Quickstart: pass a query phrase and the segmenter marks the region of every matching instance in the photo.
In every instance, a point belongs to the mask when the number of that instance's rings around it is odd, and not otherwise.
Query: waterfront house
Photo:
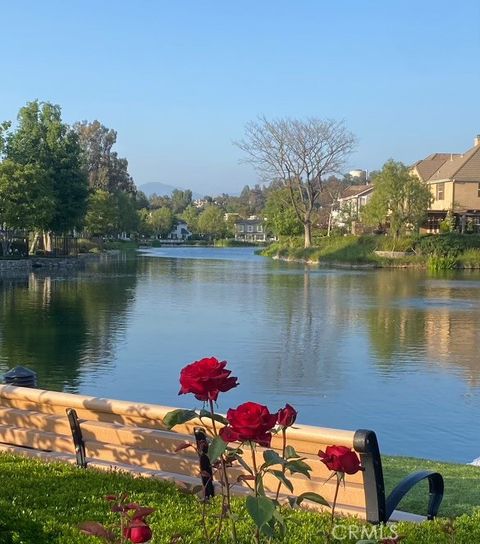
[[[267,238],[265,230],[265,223],[264,219],[259,218],[256,216],[251,216],[247,219],[238,219],[234,224],[235,240],[246,242],[265,242]]]
[[[167,239],[172,240],[180,240],[184,241],[189,239],[193,235],[189,230],[186,222],[180,220],[176,224],[168,235],[167,234]]]
[[[475,138],[473,147],[464,153],[435,153],[416,163],[412,167],[412,172],[429,186],[433,199],[428,215],[427,230],[431,232],[438,231],[440,221],[444,219],[449,211],[457,220],[457,224],[463,232],[467,226],[479,231],[480,226],[480,135]]]
[[[358,216],[362,207],[367,204],[373,193],[374,186],[370,184],[363,184],[361,185],[352,185],[346,188],[338,200],[340,211],[346,212],[353,216]]]
[[[355,230],[355,224],[359,221],[361,208],[367,204],[373,194],[374,186],[371,184],[362,184],[358,185],[352,185],[346,188],[338,199],[338,209],[332,213],[333,223],[340,227],[351,227],[353,233]]]

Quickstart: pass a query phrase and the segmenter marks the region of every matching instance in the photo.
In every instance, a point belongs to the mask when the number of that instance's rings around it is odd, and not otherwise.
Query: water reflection
[[[0,360],[3,371],[18,364],[30,367],[38,373],[38,381],[42,388],[73,391],[78,389],[82,373],[93,371],[98,367],[107,367],[115,361],[115,344],[126,329],[125,315],[134,297],[137,261],[121,262],[112,259],[109,265],[110,273],[108,278],[96,274],[99,264],[93,265],[88,274],[78,272],[67,276],[32,273],[20,280],[4,279],[0,281]],[[116,277],[115,270],[120,267],[122,273]]]

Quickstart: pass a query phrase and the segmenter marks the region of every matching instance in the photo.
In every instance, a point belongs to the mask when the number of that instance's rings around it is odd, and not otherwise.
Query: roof
[[[435,171],[428,180],[430,182],[454,179],[459,181],[474,182],[480,182],[480,145],[476,145],[464,154],[460,155],[454,155]]]
[[[265,221],[264,220],[259,218],[255,218],[257,219],[240,219],[236,220],[234,224],[250,224],[254,225],[261,224]]]
[[[373,189],[373,185],[369,184],[364,184],[360,185],[352,185],[346,188],[343,192],[340,198],[341,200],[343,199],[347,199],[352,197],[361,195],[363,193]]]
[[[424,159],[419,161],[413,165],[413,167],[417,174],[419,178],[423,181],[427,180],[447,161],[455,157],[459,157],[459,154],[443,153],[433,153]]]

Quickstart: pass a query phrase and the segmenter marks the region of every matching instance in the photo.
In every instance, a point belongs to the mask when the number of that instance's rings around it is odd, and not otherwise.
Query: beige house
[[[476,225],[480,225],[480,135],[475,138],[473,147],[463,154],[443,153],[436,153],[429,156],[413,165],[412,170],[416,175],[430,187],[433,199],[428,215],[428,230],[434,231],[438,230],[438,224],[446,215],[449,210],[460,219],[461,225],[468,221]]]

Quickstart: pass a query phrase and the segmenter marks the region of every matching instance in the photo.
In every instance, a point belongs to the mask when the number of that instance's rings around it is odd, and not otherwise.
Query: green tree
[[[175,214],[181,214],[192,202],[192,191],[188,190],[182,191],[184,190],[173,189],[171,197],[172,207]]]
[[[173,227],[174,223],[174,215],[172,210],[168,208],[164,207],[165,208],[160,208],[151,212],[148,221],[153,233],[158,236],[163,237],[167,236],[171,231]]]
[[[139,210],[150,207],[149,206],[149,201],[147,197],[144,192],[140,191],[136,191],[135,196],[136,208]]]
[[[198,219],[198,229],[199,233],[206,236],[210,239],[217,239],[225,236],[226,230],[226,224],[224,218],[224,214],[221,209],[211,203],[203,210]]]
[[[291,203],[288,189],[275,189],[269,192],[264,212],[267,219],[267,229],[272,232],[275,236],[279,236],[283,235],[292,236],[301,235],[303,231],[303,224],[299,219]]]
[[[44,173],[38,165],[32,164],[22,165],[6,158],[0,165],[0,222],[3,226],[4,233],[2,237],[2,245],[3,255],[8,255],[10,248],[11,238],[16,230],[40,230],[46,227],[50,222],[55,205],[49,177]]]
[[[135,196],[126,192],[118,191],[115,195],[117,218],[117,228],[119,233],[125,233],[129,234],[138,232],[140,220],[137,209],[137,205]]]
[[[89,198],[87,211],[85,219],[85,227],[90,234],[95,236],[112,235],[115,233],[117,225],[118,215],[115,196],[105,190],[98,190],[91,194]]]
[[[152,212],[146,208],[142,208],[142,209],[138,211],[139,223],[138,228],[138,232],[141,236],[148,237],[152,236],[154,234],[152,226],[150,222],[150,215]]]
[[[21,108],[18,115],[18,127],[5,138],[4,153],[7,159],[20,166],[33,166],[37,168],[37,173],[44,178],[43,187],[47,187],[54,205],[49,216],[41,227],[47,232],[64,233],[82,225],[86,210],[88,191],[87,180],[81,166],[81,151],[76,133],[62,121],[60,106],[34,101]]]
[[[91,122],[83,121],[74,125],[74,129],[77,133],[82,151],[82,162],[84,170],[88,177],[89,186],[92,190],[101,189],[112,193],[120,191],[131,193],[135,192],[135,184],[128,171],[128,161],[124,158],[120,158],[117,153],[112,149],[117,140],[117,132],[102,125],[98,120]]]
[[[397,238],[407,230],[417,230],[427,215],[427,211],[432,201],[432,197],[429,187],[416,177],[410,173],[408,167],[400,162],[389,160],[383,167],[381,171],[375,178],[373,194],[369,202],[362,210],[362,221],[371,226],[377,226],[387,220],[390,225],[390,231],[393,237]]]
[[[197,208],[193,205],[189,205],[184,211],[181,216],[181,217],[187,224],[190,231],[194,234],[198,233],[198,222],[199,212]]]
[[[149,198],[149,208],[152,209],[157,209],[166,207],[172,209],[173,209],[171,197],[167,195],[160,196],[155,193],[153,193]]]

